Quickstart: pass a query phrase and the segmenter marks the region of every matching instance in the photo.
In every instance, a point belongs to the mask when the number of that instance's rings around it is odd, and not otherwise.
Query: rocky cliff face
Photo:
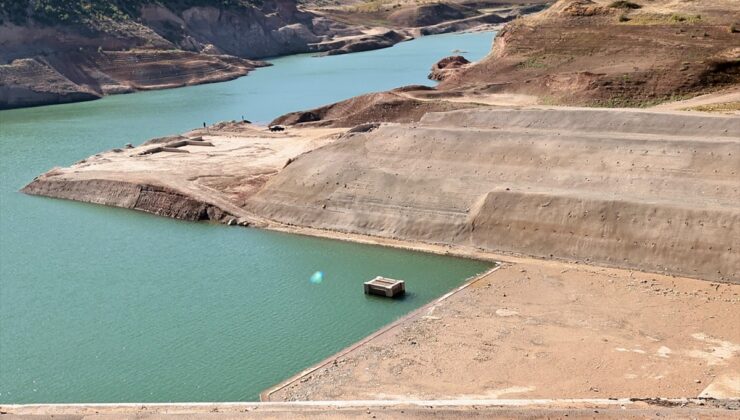
[[[238,77],[263,64],[252,59],[317,50],[316,44],[338,35],[356,35],[358,30],[300,10],[294,0],[269,0],[257,3],[235,1],[223,3],[191,0],[173,1],[124,0],[98,1],[90,4],[110,6],[97,14],[73,7],[78,3],[46,0],[38,3],[58,7],[49,9],[36,9],[33,3],[25,1],[26,7],[12,8],[0,1],[0,109],[94,99],[106,94],[228,80]]]
[[[457,55],[444,58],[439,61],[432,66],[431,71],[427,78],[432,80],[441,81],[448,79],[458,73],[464,68],[468,67],[472,63],[462,56]]]

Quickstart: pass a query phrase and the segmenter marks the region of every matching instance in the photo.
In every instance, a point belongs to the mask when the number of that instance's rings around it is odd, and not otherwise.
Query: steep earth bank
[[[341,54],[388,47],[423,34],[462,30],[482,24],[467,15],[480,13],[474,8],[463,14],[447,13],[426,21],[433,23],[427,32],[401,24],[384,28],[363,14],[357,21],[345,23],[330,15],[297,7],[295,0],[269,0],[263,1],[237,0],[220,3],[203,0],[99,0],[83,3],[56,0],[4,1],[0,2],[0,109],[96,99],[104,95],[228,80],[245,75],[253,69],[266,64],[255,59],[297,53]],[[533,10],[516,6],[489,13],[486,20],[500,22]],[[447,8],[444,3],[434,7]]]
[[[236,124],[226,126],[205,137],[213,146],[183,146],[184,154],[168,148],[149,155],[141,148],[103,154],[66,169],[56,169],[35,179],[23,192],[119,206],[122,197],[105,198],[113,191],[123,191],[125,203],[140,203],[138,187],[89,191],[91,181],[119,181],[177,191],[184,196],[223,210],[234,223],[318,229],[447,246],[570,260],[726,282],[740,282],[740,206],[740,127],[734,117],[618,110],[552,109],[513,110],[480,108],[427,114],[416,124],[365,125],[351,130],[332,128],[289,128],[287,134],[273,134]],[[146,211],[180,217],[177,211],[141,208]]]

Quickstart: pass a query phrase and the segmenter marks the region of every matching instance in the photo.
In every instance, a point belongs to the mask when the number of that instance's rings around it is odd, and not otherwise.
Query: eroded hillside
[[[442,84],[442,89],[484,93],[514,93],[536,95],[545,103],[609,106],[647,106],[664,101],[679,99],[740,84],[740,3],[732,0],[703,1],[653,0],[614,1],[610,0],[561,0],[542,13],[525,17],[509,24],[498,35],[491,55],[477,64],[462,71]]]
[[[308,51],[308,44],[336,34],[357,33],[346,27],[299,10],[293,0],[246,1],[240,0],[217,2],[202,0],[175,0],[161,1],[147,0],[73,1],[48,0],[33,2],[25,1],[0,2],[0,109],[98,98],[102,95],[234,79],[263,64],[250,60],[259,57]]]

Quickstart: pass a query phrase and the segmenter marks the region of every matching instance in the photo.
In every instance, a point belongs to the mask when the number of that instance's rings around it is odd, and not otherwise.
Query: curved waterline
[[[122,210],[22,195],[16,191],[38,174],[54,166],[66,165],[99,151],[183,131],[220,120],[246,118],[262,123],[284,112],[316,106],[358,94],[408,84],[429,83],[425,78],[431,63],[459,48],[475,60],[489,51],[492,36],[489,32],[424,38],[379,51],[322,58],[294,56],[274,60],[275,66],[258,70],[247,77],[224,83],[108,97],[98,101],[0,112],[0,385],[0,403],[256,400],[258,392],[338,350],[434,298],[488,267],[486,263],[385,248],[254,230],[175,221]],[[410,293],[405,300],[391,301],[363,296],[361,282],[377,275],[406,279]],[[324,271],[325,280],[319,285],[309,282],[312,272]]]

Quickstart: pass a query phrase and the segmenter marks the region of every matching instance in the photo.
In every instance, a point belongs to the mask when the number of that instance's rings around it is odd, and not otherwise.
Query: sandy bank
[[[241,209],[246,200],[264,185],[267,180],[298,155],[326,144],[336,138],[338,129],[306,129],[301,137],[291,134],[274,134],[267,130],[240,123],[223,123],[204,130],[199,130],[178,136],[155,139],[135,148],[119,148],[87,158],[67,169],[55,168],[22,189],[26,193],[132,209],[167,217],[193,221],[210,220],[233,224],[252,225],[267,225],[266,221]],[[197,139],[188,145],[179,145],[184,139]],[[164,145],[169,151],[159,151]]]
[[[689,279],[547,261],[502,257],[510,262],[444,301],[428,306],[409,319],[345,353],[331,357],[318,368],[266,391],[262,397],[271,401],[316,400],[396,399],[400,398],[437,399],[679,397],[740,398],[740,336],[735,326],[740,320],[740,286],[712,284]]]

